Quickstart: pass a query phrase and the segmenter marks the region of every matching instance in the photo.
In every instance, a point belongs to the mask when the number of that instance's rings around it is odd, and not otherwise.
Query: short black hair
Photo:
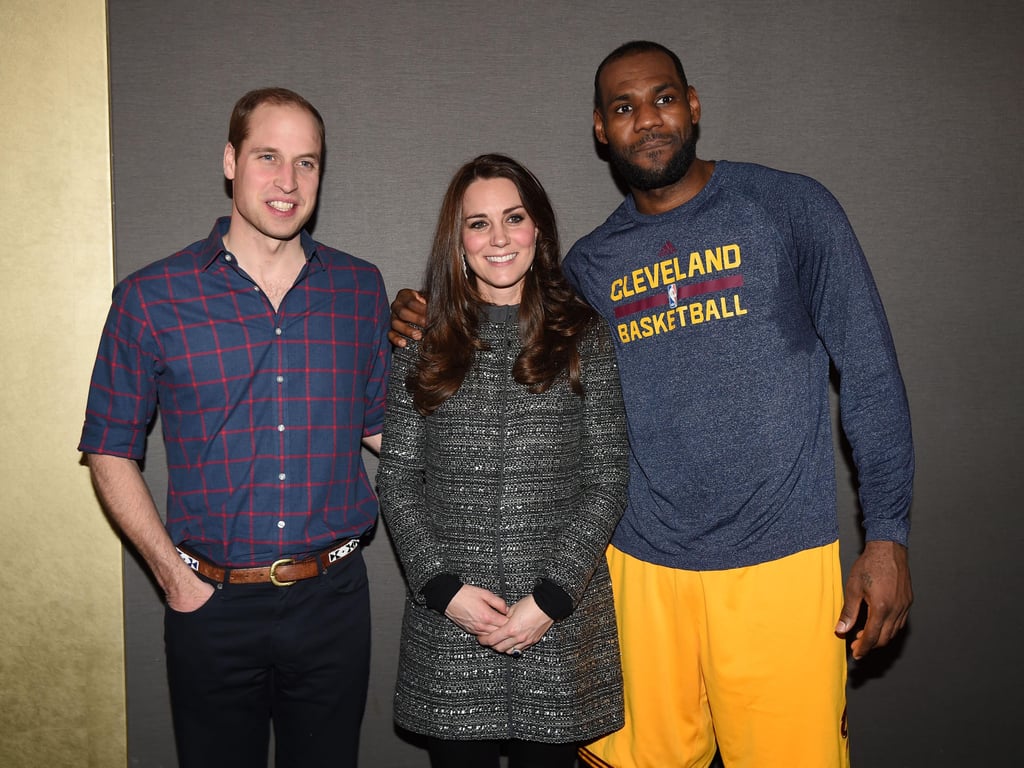
[[[657,52],[665,54],[672,60],[684,90],[689,87],[682,63],[677,55],[671,50],[657,42],[642,40],[634,40],[621,45],[605,57],[598,67],[594,79],[594,107],[599,111],[603,109],[602,99],[600,91],[600,76],[607,65],[624,57],[640,53]]]

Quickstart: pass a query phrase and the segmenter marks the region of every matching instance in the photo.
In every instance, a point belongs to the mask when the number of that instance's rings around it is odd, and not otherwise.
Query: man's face
[[[595,134],[599,141],[609,146],[612,164],[632,189],[646,191],[670,186],[684,177],[694,160],[697,137],[695,127],[700,119],[700,104],[694,88],[684,88],[671,58],[657,51],[629,55],[607,64],[599,79],[602,104],[594,112]]]
[[[319,183],[322,151],[317,124],[310,113],[298,106],[262,104],[250,114],[248,134],[237,150],[228,142],[224,155],[224,173],[233,183],[232,230],[243,228],[275,240],[286,241],[295,238],[311,216],[315,208]]]

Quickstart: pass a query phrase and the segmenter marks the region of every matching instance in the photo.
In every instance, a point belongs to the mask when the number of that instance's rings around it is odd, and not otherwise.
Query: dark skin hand
[[[408,339],[419,340],[422,336],[421,330],[426,324],[426,303],[421,294],[411,289],[403,288],[398,293],[391,305],[391,329],[388,334],[389,341],[396,347],[405,347]]]
[[[873,649],[888,644],[905,626],[913,598],[907,549],[900,544],[884,541],[868,541],[862,554],[854,563],[846,582],[844,605],[835,632],[842,638],[855,625],[863,603],[867,605],[867,619],[864,626],[856,635],[850,646],[854,659],[860,659]]]

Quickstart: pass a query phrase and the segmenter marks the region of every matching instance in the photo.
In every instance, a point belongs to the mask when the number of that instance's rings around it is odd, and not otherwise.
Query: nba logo
[[[670,308],[677,308],[677,289],[675,283],[668,285],[667,293],[668,297],[668,301]]]

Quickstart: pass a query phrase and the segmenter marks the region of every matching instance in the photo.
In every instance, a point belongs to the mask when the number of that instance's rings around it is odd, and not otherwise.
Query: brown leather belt
[[[208,561],[193,552],[179,545],[177,550],[183,561],[193,570],[218,583],[241,584],[271,583],[279,587],[289,586],[298,581],[324,574],[332,565],[342,560],[356,550],[360,543],[358,538],[352,538],[336,544],[307,559],[299,561],[289,558],[279,559],[269,566],[238,568],[223,568]]]

